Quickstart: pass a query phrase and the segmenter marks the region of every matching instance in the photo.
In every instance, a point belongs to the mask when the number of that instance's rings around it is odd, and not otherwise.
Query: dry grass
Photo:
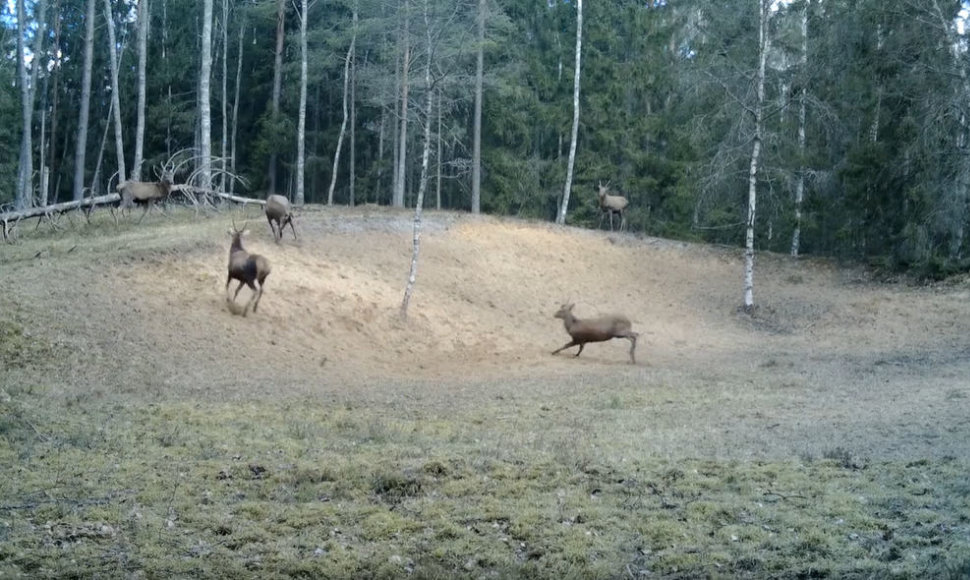
[[[255,212],[246,249],[266,255],[274,265],[258,313],[232,316],[223,296],[228,215],[149,217],[141,227],[95,219],[95,226],[33,234],[17,245],[0,247],[0,465],[15,476],[0,480],[0,576],[59,577],[603,577],[965,577],[970,571],[970,487],[966,483],[970,417],[968,289],[964,280],[927,288],[871,283],[858,271],[765,255],[759,259],[757,296],[762,305],[753,319],[736,314],[740,257],[728,250],[455,214],[429,214],[411,320],[397,320],[410,246],[409,214],[365,207],[357,210],[308,210],[299,220],[300,240],[275,244]],[[624,343],[591,344],[579,359],[548,354],[567,339],[553,311],[563,299],[575,300],[579,316],[621,310],[641,333],[639,365],[628,365]]]

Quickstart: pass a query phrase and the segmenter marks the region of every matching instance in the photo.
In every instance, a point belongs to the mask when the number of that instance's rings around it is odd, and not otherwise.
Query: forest
[[[0,15],[0,212],[105,194],[125,179],[155,180],[164,166],[180,168],[174,179],[255,198],[279,192],[299,203],[413,206],[426,187],[425,207],[518,216],[595,227],[600,219],[596,185],[605,184],[631,201],[625,218],[631,232],[784,253],[830,257],[933,278],[968,270],[968,112],[970,88],[963,4],[953,0],[605,0],[583,4],[573,0],[7,0]]]

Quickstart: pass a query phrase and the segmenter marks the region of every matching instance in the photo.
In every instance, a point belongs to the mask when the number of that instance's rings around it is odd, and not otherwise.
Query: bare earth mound
[[[426,215],[416,291],[406,323],[398,317],[411,246],[411,214],[375,208],[306,211],[296,223],[300,237],[275,245],[263,218],[251,209],[247,250],[267,256],[273,267],[259,311],[245,318],[232,314],[224,298],[229,216],[219,215],[206,221],[157,218],[156,225],[90,237],[31,242],[7,250],[0,290],[34,325],[74,353],[68,378],[81,389],[142,390],[162,396],[194,396],[221,399],[324,393],[389,399],[415,392],[429,406],[469,405],[505,393],[551,401],[579,389],[604,392],[622,386],[647,394],[674,385],[679,398],[644,402],[643,423],[682,440],[661,452],[783,455],[835,446],[847,437],[864,438],[863,448],[872,454],[952,453],[964,443],[946,443],[946,438],[969,439],[967,357],[970,352],[970,293],[963,281],[930,288],[869,283],[860,272],[774,256],[759,256],[756,273],[757,312],[753,317],[737,314],[741,288],[740,253],[733,250],[518,221],[433,212]],[[628,315],[640,335],[637,366],[627,365],[625,340],[589,345],[580,359],[549,353],[569,340],[553,312],[565,300],[574,301],[578,317],[618,312]]]

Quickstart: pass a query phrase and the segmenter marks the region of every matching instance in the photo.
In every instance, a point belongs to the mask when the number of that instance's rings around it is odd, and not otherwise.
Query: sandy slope
[[[355,396],[393,408],[420,399],[420,408],[462,409],[502,397],[532,397],[537,408],[560,397],[578,404],[613,384],[645,406],[629,427],[677,452],[734,455],[736,448],[786,456],[798,449],[831,448],[852,437],[872,454],[956,453],[970,437],[970,288],[964,279],[928,287],[873,283],[861,271],[780,256],[758,255],[755,295],[760,307],[754,318],[737,313],[741,292],[741,253],[736,250],[496,218],[432,212],[426,214],[416,291],[406,323],[398,317],[411,251],[411,214],[368,206],[354,209],[306,209],[297,224],[300,239],[274,244],[264,220],[251,208],[247,249],[268,256],[273,267],[259,311],[244,318],[229,312],[224,295],[229,220],[223,213],[206,219],[154,217],[142,225],[40,238],[1,250],[0,309],[30,324],[63,347],[64,367],[59,388],[71,393],[130,392],[146,396],[231,400],[267,396]],[[589,345],[580,359],[549,353],[569,339],[553,313],[562,301],[574,300],[578,317],[625,312],[641,335],[636,366],[627,365],[627,341]]]

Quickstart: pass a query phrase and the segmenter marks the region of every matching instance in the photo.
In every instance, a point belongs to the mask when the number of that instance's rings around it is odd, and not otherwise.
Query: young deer
[[[627,198],[620,196],[608,195],[609,184],[605,185],[599,182],[598,187],[599,191],[598,193],[601,215],[600,226],[602,225],[602,221],[605,214],[609,214],[611,232],[613,229],[613,213],[619,214],[620,220],[619,229],[622,230],[625,223],[623,213],[629,202]]]
[[[275,240],[278,242],[282,240],[283,229],[288,223],[296,240],[297,237],[292,219],[293,217],[289,200],[285,196],[273,194],[267,198],[265,208],[265,213]],[[277,226],[274,229],[274,220]]]
[[[229,231],[232,241],[229,254],[228,271],[228,276],[226,284],[226,301],[235,304],[235,300],[244,284],[251,288],[253,294],[243,309],[242,316],[246,316],[250,304],[253,304],[253,312],[255,313],[262,295],[266,278],[271,270],[269,262],[266,258],[260,255],[250,254],[242,247],[241,237],[249,232],[244,227],[242,231],[238,230],[233,222],[233,227]],[[228,298],[229,286],[232,280],[238,280],[239,284],[232,298]],[[259,284],[258,291],[255,282]]]
[[[635,351],[638,333],[632,331],[629,319],[621,315],[613,315],[581,320],[576,318],[571,312],[575,304],[563,304],[555,314],[553,318],[561,318],[564,322],[565,329],[571,337],[571,341],[553,352],[554,355],[567,348],[578,345],[579,349],[575,356],[579,357],[586,343],[606,341],[615,338],[625,338],[631,341],[631,347],[629,352],[631,364],[635,364]]]

